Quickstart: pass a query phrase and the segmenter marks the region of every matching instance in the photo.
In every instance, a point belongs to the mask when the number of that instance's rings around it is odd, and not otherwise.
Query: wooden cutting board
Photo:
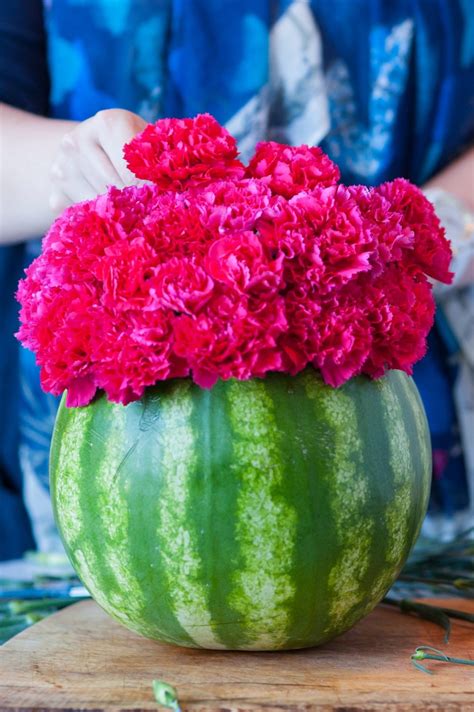
[[[194,712],[262,710],[269,712],[292,710],[307,712],[333,710],[349,712],[366,711],[443,711],[474,710],[474,671],[472,667],[432,662],[427,664],[436,674],[430,675],[415,670],[410,663],[410,655],[418,645],[432,645],[456,657],[474,657],[473,628],[467,622],[454,623],[450,644],[443,645],[443,632],[434,624],[403,614],[392,608],[381,606],[349,632],[321,648],[283,653],[234,653],[185,649],[146,640],[128,631],[113,621],[92,600],[72,606],[35,625],[0,648],[0,710],[10,712],[74,710],[119,712],[157,709],[150,684],[153,678],[163,679],[177,688],[182,708]],[[474,606],[458,599],[444,604],[473,611]]]

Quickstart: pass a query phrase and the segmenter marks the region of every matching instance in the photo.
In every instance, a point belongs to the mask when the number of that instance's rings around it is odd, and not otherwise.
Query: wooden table
[[[474,657],[473,629],[468,623],[454,622],[450,645],[443,645],[443,632],[433,624],[401,613],[396,609],[380,606],[367,618],[340,638],[320,648],[286,653],[233,653],[184,649],[145,640],[115,623],[91,600],[68,608],[35,625],[0,648],[0,711],[17,712],[55,710],[133,711],[157,709],[150,686],[153,678],[163,679],[177,688],[182,708],[194,712],[262,710],[269,712],[290,710],[307,712],[333,710],[349,712],[368,711],[474,711],[474,673],[472,667],[432,662],[427,664],[436,674],[430,675],[414,670],[409,657],[418,645],[432,645],[456,657]],[[458,600],[448,604],[469,610],[468,602]]]

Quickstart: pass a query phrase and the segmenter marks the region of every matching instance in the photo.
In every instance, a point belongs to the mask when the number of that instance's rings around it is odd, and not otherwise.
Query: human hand
[[[57,215],[68,206],[74,203],[94,198],[99,194],[106,192],[108,186],[113,185],[119,188],[141,182],[129,170],[123,157],[123,146],[145,127],[146,123],[141,117],[127,110],[112,109],[100,111],[90,118],[78,124],[62,138],[58,152],[51,167],[52,190],[50,196],[50,207]]]

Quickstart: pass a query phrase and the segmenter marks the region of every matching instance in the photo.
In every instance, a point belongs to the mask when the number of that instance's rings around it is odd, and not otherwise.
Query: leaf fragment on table
[[[163,681],[154,679],[152,683],[155,699],[157,703],[169,709],[174,710],[174,712],[181,712],[176,691],[171,685]]]

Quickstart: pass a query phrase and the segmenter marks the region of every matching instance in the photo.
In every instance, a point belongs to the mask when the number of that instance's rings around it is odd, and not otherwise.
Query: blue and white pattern
[[[330,103],[332,130],[325,143],[325,149],[338,163],[345,174],[349,174],[361,183],[376,183],[379,175],[389,170],[392,157],[398,148],[396,129],[400,99],[405,94],[409,73],[409,57],[414,35],[414,23],[412,19],[407,19],[393,27],[376,26],[372,29],[370,39],[370,67],[371,83],[368,109],[368,123],[360,118],[348,67],[342,60],[336,60],[330,64],[326,73],[327,87]]]

